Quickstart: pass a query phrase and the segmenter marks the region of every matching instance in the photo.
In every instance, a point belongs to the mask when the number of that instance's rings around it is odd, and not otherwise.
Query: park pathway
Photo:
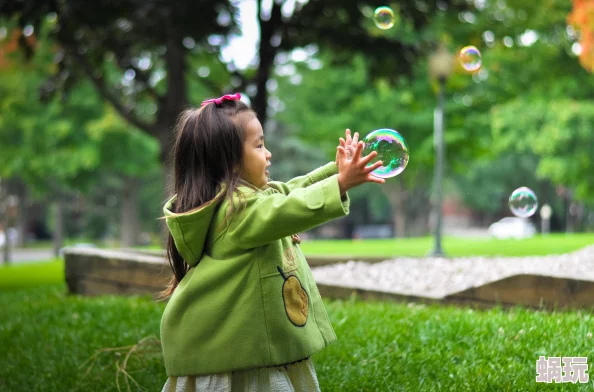
[[[20,264],[40,261],[53,259],[53,250],[50,248],[33,249],[25,248],[17,248],[12,250],[11,264]],[[2,265],[2,257],[0,252],[0,265]]]

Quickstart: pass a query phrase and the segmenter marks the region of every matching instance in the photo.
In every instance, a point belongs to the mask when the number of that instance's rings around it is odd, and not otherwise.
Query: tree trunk
[[[10,264],[11,260],[11,246],[9,238],[9,203],[9,199],[11,191],[11,180],[3,179],[0,188],[0,229],[3,233],[4,238],[4,242],[2,250],[3,256],[3,263],[6,265]]]
[[[168,139],[161,139],[161,152],[163,165],[162,170],[162,176],[163,189],[162,198],[159,203],[160,207],[163,207],[166,201],[172,196],[175,191],[174,186],[174,163],[169,155],[173,147],[173,138]],[[164,220],[160,220],[161,224],[161,245],[164,250],[166,246],[169,231]]]
[[[54,257],[59,257],[59,252],[63,245],[63,231],[64,227],[63,216],[63,202],[62,198],[58,197],[55,201],[55,206],[54,217],[55,225],[53,233],[53,249]]]
[[[163,207],[166,201],[172,196],[173,188],[173,168],[171,164],[163,164],[163,183],[164,185],[163,200],[160,204],[161,207]],[[169,230],[164,219],[158,221],[161,223],[160,228],[161,248],[166,249]]]
[[[184,110],[188,108],[187,88],[185,78],[186,73],[185,50],[182,44],[183,36],[180,36],[175,27],[170,33],[165,59],[167,71],[167,95],[159,100],[157,119],[155,127],[158,139],[160,143],[160,159],[163,164],[163,197],[161,207],[173,191],[173,164],[171,154],[174,144],[176,136],[174,132],[177,119],[180,113]],[[162,246],[165,247],[168,231],[164,221],[163,221],[161,233],[162,241]]]
[[[138,244],[139,225],[138,208],[137,198],[138,200],[138,179],[131,177],[125,177],[122,193],[121,214],[121,247],[132,247]]]
[[[4,239],[3,254],[3,261],[4,265],[9,265],[11,262],[11,246],[6,225],[0,225],[0,226],[4,227],[4,235],[5,241]]]
[[[408,215],[407,224],[408,232],[408,236],[416,236],[425,235],[429,232],[428,221],[429,223],[430,205],[430,201],[428,200],[426,192],[427,186],[419,183],[410,194],[409,190],[409,195],[407,199],[406,208]]]
[[[10,264],[11,260],[11,247],[9,239],[8,230],[8,226],[6,216],[6,208],[3,208],[2,215],[3,219],[0,222],[0,230],[3,230],[4,240],[4,245],[2,249],[3,251],[3,261],[4,265]],[[6,201],[3,202],[4,206],[5,206]]]
[[[395,233],[394,231],[395,237],[404,237],[406,230],[406,215],[405,211],[406,196],[406,192],[403,188],[402,184],[398,182],[387,182],[382,188],[386,194],[390,203],[392,210],[392,219],[394,223]]]
[[[255,79],[257,89],[257,93],[252,102],[252,105],[262,125],[264,125],[267,119],[267,111],[268,103],[267,101],[268,93],[266,85],[269,78],[277,51],[277,48],[272,45],[271,40],[273,36],[279,32],[282,22],[281,4],[276,1],[273,2],[269,20],[262,19],[261,6],[262,0],[257,0],[258,5],[257,9],[260,28],[259,57],[259,64]]]
[[[28,208],[28,190],[27,186],[23,181],[19,181],[18,196],[19,203],[18,207],[18,211],[16,219],[16,228],[18,233],[16,246],[21,247],[25,245],[27,232]]]

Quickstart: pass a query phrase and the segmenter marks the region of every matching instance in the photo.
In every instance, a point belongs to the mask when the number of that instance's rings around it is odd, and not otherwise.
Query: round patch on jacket
[[[301,327],[306,324],[308,316],[308,297],[307,293],[302,286],[298,278],[294,275],[285,276],[280,267],[277,268],[284,280],[282,288],[282,294],[286,313],[289,320],[295,325]]]

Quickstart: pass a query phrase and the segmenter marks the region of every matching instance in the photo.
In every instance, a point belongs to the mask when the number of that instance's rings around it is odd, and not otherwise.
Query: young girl
[[[361,158],[363,143],[351,138],[348,129],[346,141],[341,138],[335,161],[286,183],[268,181],[272,155],[265,147],[262,127],[255,114],[235,94],[203,102],[201,109],[190,109],[183,113],[177,126],[174,150],[174,195],[163,208],[169,230],[168,257],[174,276],[164,296],[169,298],[161,323],[161,340],[168,379],[162,391],[317,391],[319,387],[313,364],[309,358],[336,339],[335,335],[308,265],[300,249],[297,233],[310,229],[330,220],[347,215],[349,211],[348,190],[366,182],[385,182],[369,173],[382,165],[381,161],[367,166],[376,153]]]

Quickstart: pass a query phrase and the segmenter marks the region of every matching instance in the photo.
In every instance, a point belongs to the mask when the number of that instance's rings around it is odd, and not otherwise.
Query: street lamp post
[[[434,113],[434,135],[435,157],[434,182],[433,186],[434,190],[434,206],[435,228],[434,247],[429,255],[435,257],[445,257],[441,243],[442,236],[443,206],[443,178],[445,149],[444,142],[444,94],[446,82],[452,71],[453,67],[453,57],[444,46],[440,46],[437,51],[430,56],[429,61],[429,68],[430,76],[438,81],[437,104]]]

